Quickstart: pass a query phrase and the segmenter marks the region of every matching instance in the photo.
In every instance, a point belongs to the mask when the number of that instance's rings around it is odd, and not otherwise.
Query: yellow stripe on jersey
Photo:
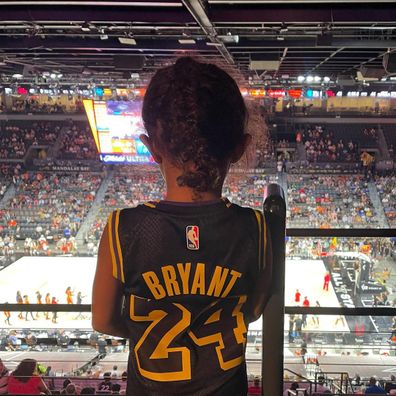
[[[221,197],[221,199],[225,204],[227,208],[229,208],[233,205],[232,204],[228,199],[229,198],[224,197]]]
[[[263,220],[262,214],[260,211],[256,210],[254,210],[256,218],[258,225],[258,246],[259,268],[262,268],[263,261],[262,260],[262,218]]]
[[[264,260],[266,260],[267,254],[267,248],[268,232],[267,223],[264,214],[263,215],[263,225],[264,247],[263,256]],[[267,264],[266,261],[265,264]]]
[[[156,205],[155,205],[150,202],[147,202],[143,204],[146,206],[152,208],[156,208]]]
[[[124,273],[123,262],[123,258],[121,246],[120,242],[118,229],[119,229],[120,209],[115,212],[115,239],[115,243],[118,254],[119,262],[118,260],[119,266],[120,278],[121,282],[125,283]]]
[[[114,248],[113,233],[113,218],[114,212],[112,212],[109,217],[108,222],[108,228],[109,246],[109,250],[111,254],[113,273],[113,277],[117,279],[118,279],[118,272],[117,265]]]

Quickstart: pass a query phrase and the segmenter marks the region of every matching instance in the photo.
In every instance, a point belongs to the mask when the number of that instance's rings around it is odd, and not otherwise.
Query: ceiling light
[[[286,39],[282,36],[277,36],[277,40],[279,41],[283,41]]]
[[[305,78],[305,77],[300,75],[300,76],[297,77],[297,81],[301,83],[304,82]]]
[[[208,46],[221,47],[223,44],[222,43],[214,42],[206,42],[207,47]]]
[[[90,32],[91,30],[91,29],[88,23],[86,22],[82,24],[81,29],[82,31],[86,32]]]
[[[306,77],[306,81],[309,83],[313,82],[314,78],[314,77],[310,75]]]
[[[288,27],[283,23],[281,28],[280,31],[281,34],[284,33],[288,32]]]
[[[118,39],[121,44],[130,45],[135,45],[137,44],[135,39],[128,37],[119,37]]]
[[[16,79],[20,79],[23,78],[23,75],[19,73],[16,73],[11,76]]]
[[[194,39],[190,38],[186,39],[180,39],[177,41],[181,44],[186,45],[190,44],[194,44],[197,42]]]
[[[55,73],[51,73],[50,75],[51,79],[56,79],[57,75]]]
[[[384,78],[381,78],[382,83],[383,82],[387,81],[387,77],[382,77]]]
[[[135,79],[136,80],[140,78],[140,77],[139,73],[131,73],[130,75],[131,79]]]
[[[100,37],[101,40],[107,40],[109,38],[108,35],[104,34],[101,34]]]
[[[330,82],[330,78],[326,76],[323,78],[323,82],[325,83],[329,83]]]
[[[314,81],[318,83],[319,82],[321,81],[321,77],[317,76],[315,76],[314,79]]]
[[[233,35],[230,33],[226,35],[218,35],[217,38],[225,43],[238,43],[239,41],[239,36],[237,35]]]

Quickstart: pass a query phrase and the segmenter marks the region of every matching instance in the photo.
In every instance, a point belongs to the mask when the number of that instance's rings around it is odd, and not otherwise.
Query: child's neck
[[[182,187],[170,188],[168,186],[166,194],[165,200],[175,202],[204,202],[218,200],[221,198],[221,191],[213,191],[203,192],[198,194],[194,192],[191,188]]]
[[[209,201],[218,200],[221,198],[222,188],[222,184],[218,189],[199,193],[197,193],[191,188],[184,186],[179,186],[177,182],[178,177],[184,172],[167,161],[169,160],[164,159],[163,163],[160,165],[161,171],[164,177],[166,185],[166,194],[165,198],[167,201],[180,202],[205,202]]]

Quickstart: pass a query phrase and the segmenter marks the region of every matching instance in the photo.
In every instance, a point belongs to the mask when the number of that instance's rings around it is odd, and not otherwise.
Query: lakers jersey
[[[249,297],[253,290],[262,262],[266,241],[265,226],[261,212],[235,205],[224,199],[216,202],[185,204],[164,201],[146,203],[135,208],[112,212],[109,219],[109,240],[113,266],[113,276],[123,283],[125,298],[124,312],[130,334],[130,353],[128,367],[128,395],[151,395],[238,396],[247,394],[246,368],[244,359],[248,321],[252,320]]]

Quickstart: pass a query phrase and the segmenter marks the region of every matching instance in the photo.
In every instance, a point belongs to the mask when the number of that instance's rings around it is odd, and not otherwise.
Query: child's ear
[[[233,154],[231,158],[231,163],[235,163],[239,161],[239,160],[242,156],[251,142],[252,140],[252,136],[249,134],[244,134],[243,137],[242,143],[237,147]]]
[[[150,137],[144,134],[141,134],[139,137],[142,142],[147,148],[149,150],[155,161],[155,162],[159,164],[162,163],[162,157],[160,153],[157,148],[156,148],[154,143],[150,138]]]

